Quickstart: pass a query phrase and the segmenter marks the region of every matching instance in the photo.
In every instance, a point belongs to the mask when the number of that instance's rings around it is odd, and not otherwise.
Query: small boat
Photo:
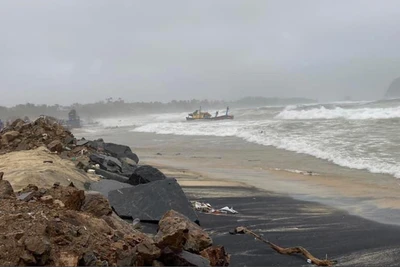
[[[192,113],[188,114],[188,118],[187,116],[186,118],[187,121],[200,120],[219,120],[234,119],[234,116],[232,115],[228,115],[229,109],[229,107],[227,107],[226,114],[224,115],[218,116],[218,110],[216,113],[214,117],[208,112],[202,112],[200,106],[200,109],[195,111]]]

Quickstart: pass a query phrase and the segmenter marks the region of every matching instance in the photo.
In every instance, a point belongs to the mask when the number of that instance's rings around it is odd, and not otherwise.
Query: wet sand
[[[231,266],[298,266],[307,265],[305,257],[280,255],[264,244],[250,236],[229,234],[235,227],[244,226],[272,242],[283,247],[302,246],[309,250],[313,255],[322,259],[326,257],[339,261],[336,266],[397,266],[400,259],[400,251],[399,242],[397,237],[400,233],[400,227],[377,223],[319,203],[302,201],[277,193],[260,190],[243,183],[228,181],[220,181],[203,176],[199,178],[199,174],[186,169],[178,169],[160,165],[158,166],[167,176],[176,177],[189,199],[209,203],[215,208],[232,207],[240,214],[230,215],[217,215],[198,212],[201,224],[211,235],[216,244],[224,245],[227,250],[231,255]]]

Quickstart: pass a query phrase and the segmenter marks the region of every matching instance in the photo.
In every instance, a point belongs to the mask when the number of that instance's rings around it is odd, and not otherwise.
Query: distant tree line
[[[200,108],[204,110],[218,110],[225,109],[228,105],[231,108],[258,107],[270,105],[288,105],[304,103],[313,103],[317,101],[304,98],[276,98],[254,97],[246,97],[236,101],[206,100],[174,100],[167,103],[157,102],[139,102],[129,103],[120,98],[118,99],[109,98],[104,101],[100,101],[95,103],[85,104],[76,103],[69,106],[62,106],[57,104],[53,105],[35,105],[30,103],[24,104],[20,104],[10,108],[0,106],[0,119],[5,120],[12,120],[18,118],[23,118],[27,116],[31,119],[44,115],[51,116],[62,119],[66,119],[70,110],[75,109],[80,117],[86,120],[117,116],[128,116],[140,114],[162,113],[173,112],[190,112]]]

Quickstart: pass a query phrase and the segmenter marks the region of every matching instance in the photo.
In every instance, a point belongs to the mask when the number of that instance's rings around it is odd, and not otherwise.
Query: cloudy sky
[[[320,100],[339,100],[348,95],[356,99],[369,99],[381,97],[392,80],[400,75],[400,2],[396,0],[340,0],[336,1],[312,0],[253,0],[183,1],[85,0],[31,1],[1,0],[0,8],[0,105],[10,106],[19,103],[69,104],[75,102],[87,103],[102,100],[108,97],[123,98],[128,101],[142,101],[202,98],[217,99],[235,99],[245,96],[299,96],[316,98]]]

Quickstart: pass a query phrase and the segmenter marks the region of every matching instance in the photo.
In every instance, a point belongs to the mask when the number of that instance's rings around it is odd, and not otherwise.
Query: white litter
[[[239,213],[232,208],[230,208],[226,206],[226,207],[221,208],[220,211],[224,211],[232,214],[237,214]]]

